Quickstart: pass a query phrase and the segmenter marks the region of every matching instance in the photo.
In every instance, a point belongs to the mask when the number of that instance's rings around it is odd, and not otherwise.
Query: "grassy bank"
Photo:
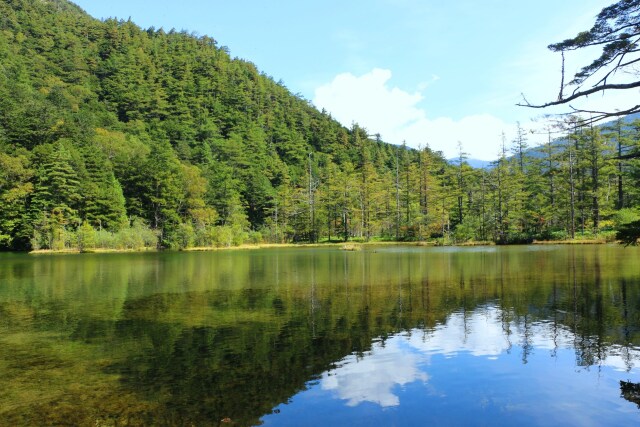
[[[585,239],[563,240],[553,240],[537,241],[535,240],[531,243],[534,245],[588,245],[597,244],[618,243],[616,242],[612,242],[608,240],[603,238],[604,239]]]
[[[245,244],[234,246],[206,247],[192,247],[181,249],[178,251],[189,252],[226,251],[233,250],[251,250],[275,248],[300,248],[331,247],[342,250],[351,251],[357,251],[367,247],[376,246],[412,246],[427,247],[450,246],[462,247],[481,246],[495,246],[495,242],[485,241],[474,242],[474,241],[443,245],[439,242],[432,241],[410,242],[391,242],[387,241],[383,242],[333,242],[311,243],[267,243]],[[146,252],[157,252],[165,250],[147,247],[135,248],[111,249],[113,248],[96,248],[81,250],[77,248],[54,249],[41,249],[30,251],[29,254],[35,255],[58,254],[103,253],[123,253]],[[529,244],[536,245],[587,245],[617,243],[603,238],[601,239],[595,239],[535,240]]]

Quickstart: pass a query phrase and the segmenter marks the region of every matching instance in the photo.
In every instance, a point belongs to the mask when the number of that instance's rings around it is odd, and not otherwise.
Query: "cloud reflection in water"
[[[417,329],[390,337],[383,342],[374,343],[371,350],[363,356],[349,355],[340,362],[338,367],[324,373],[321,379],[321,389],[332,392],[336,398],[346,400],[349,407],[365,402],[374,403],[384,408],[398,406],[401,402],[393,389],[419,381],[426,383],[430,377],[427,371],[432,356],[437,355],[452,357],[462,353],[493,360],[510,351],[515,345],[520,353],[527,347],[530,351],[543,350],[553,354],[554,350],[574,348],[575,336],[567,327],[550,321],[523,323],[521,317],[519,323],[512,319],[506,320],[503,312],[495,306],[486,306],[467,313],[456,312],[450,315],[445,323],[427,331]],[[629,357],[624,358],[619,348],[612,347],[598,364],[622,371],[630,370]],[[634,350],[631,360],[640,359],[640,352]]]
[[[384,407],[396,406],[400,403],[397,395],[393,394],[392,390],[397,385],[403,385],[418,381],[426,382],[429,376],[420,370],[419,365],[424,356],[410,351],[400,337],[395,336],[384,343],[379,342],[374,344],[371,351],[361,358],[351,355],[343,359],[340,368],[324,373],[321,382],[322,390],[334,390],[340,399],[347,400],[347,405],[355,406],[363,402],[372,402]]]

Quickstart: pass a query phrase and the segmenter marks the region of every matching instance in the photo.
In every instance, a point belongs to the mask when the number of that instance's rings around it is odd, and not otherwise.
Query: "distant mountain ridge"
[[[474,168],[482,169],[487,167],[491,165],[492,161],[476,159],[472,158],[467,158],[469,159],[465,159],[465,163]],[[447,159],[448,163],[453,165],[457,165],[459,163],[459,159],[455,158],[449,158],[451,159]]]
[[[469,166],[480,169],[490,167],[497,160],[482,160],[470,158],[465,160],[465,161]],[[527,149],[526,154],[532,157],[537,158],[543,155],[540,151],[540,147],[545,144],[541,144],[536,146],[530,147]],[[640,113],[635,113],[633,114],[622,117],[623,122],[629,124],[636,120],[640,120]],[[551,144],[558,145],[566,143],[566,138],[562,137],[558,138],[554,138]],[[596,125],[600,129],[611,126],[616,120],[612,120]],[[458,164],[458,158],[450,158],[446,160],[453,165]],[[508,156],[512,157],[513,155]]]
[[[539,158],[545,155],[540,151],[545,144],[541,144],[536,146],[528,148],[526,154],[534,158]],[[636,113],[622,117],[621,118],[624,124],[628,124],[622,129],[628,129],[630,124],[635,121],[640,119],[640,113]],[[569,141],[564,137],[557,137],[552,140],[551,144],[556,147],[565,145]],[[617,120],[611,120],[594,126],[601,130],[605,131],[606,128],[611,128],[616,121]],[[612,137],[615,139],[615,132]]]

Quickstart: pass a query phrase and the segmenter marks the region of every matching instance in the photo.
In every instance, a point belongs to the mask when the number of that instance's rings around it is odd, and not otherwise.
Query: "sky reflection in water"
[[[381,246],[350,253],[333,248],[184,253],[116,254],[51,257],[0,254],[0,421],[0,425],[221,425],[224,418],[236,426],[263,424],[272,426],[555,425],[636,425],[640,423],[640,390],[621,386],[620,380],[640,384],[640,249],[617,246],[559,247],[426,248],[415,246]]]
[[[584,365],[583,357],[575,350],[578,337],[566,327],[552,321],[524,323],[513,321],[498,307],[486,306],[467,313],[457,312],[450,315],[445,322],[429,330],[415,329],[373,343],[370,351],[345,357],[334,368],[323,373],[318,381],[310,382],[307,389],[276,409],[275,413],[262,419],[265,425],[424,425],[429,422],[444,425],[581,425],[625,425],[638,420],[639,411],[637,405],[620,398],[620,381],[637,380],[640,371],[633,361],[640,359],[640,349],[611,346],[595,366]],[[593,399],[598,399],[598,405],[592,405]]]

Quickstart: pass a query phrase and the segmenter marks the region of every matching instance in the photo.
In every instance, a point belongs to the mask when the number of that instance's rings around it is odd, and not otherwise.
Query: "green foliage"
[[[261,232],[257,231],[250,231],[247,236],[247,243],[254,244],[264,243],[263,242],[263,237]]]
[[[95,248],[96,242],[96,232],[91,226],[88,221],[84,221],[82,225],[78,229],[76,234],[77,236],[77,242],[78,249],[82,252]]]
[[[34,150],[34,162],[36,169],[34,188],[30,206],[33,213],[43,212],[52,213],[54,209],[64,213],[67,222],[78,222],[78,210],[82,199],[79,172],[81,165],[78,159],[78,153],[70,140],[61,140],[54,144],[41,145]]]
[[[19,248],[23,247],[28,236],[23,219],[27,214],[28,201],[33,189],[33,185],[30,181],[34,172],[30,168],[27,156],[23,153],[15,155],[4,154],[0,150],[0,204],[2,208],[0,212],[0,248]]]
[[[616,212],[613,216],[613,220],[616,227],[620,227],[633,222],[640,220],[640,214],[637,209],[624,208]]]
[[[156,248],[158,244],[158,236],[156,232],[148,227],[142,219],[138,218],[134,218],[130,226],[119,230],[112,235],[113,246],[102,246],[106,248],[113,247],[120,249],[129,249],[152,248]]]
[[[478,231],[481,229],[480,218],[475,216],[467,216],[462,223],[458,225],[455,229],[453,233],[453,238],[457,243],[461,243],[472,240],[482,240],[478,234]]]
[[[640,220],[637,220],[621,225],[616,235],[616,238],[626,245],[637,245],[640,238]]]
[[[577,118],[567,122],[567,144],[548,143],[537,158],[527,150],[526,130],[519,126],[509,158],[505,145],[502,156],[487,170],[475,170],[467,164],[463,146],[454,165],[428,147],[419,150],[387,144],[356,124],[348,129],[257,70],[253,64],[233,58],[211,38],[152,29],[144,30],[129,21],[95,20],[67,1],[43,2],[13,0],[0,5],[0,249],[57,248],[135,248],[154,247],[184,249],[193,246],[230,246],[245,243],[376,239],[414,241],[439,238],[442,243],[491,240],[510,244],[565,232],[568,238],[604,232],[632,221],[621,209],[640,206],[640,164],[635,160],[612,162],[613,148],[636,150],[640,124],[604,131],[584,126]],[[618,198],[610,195],[614,177],[621,183]]]
[[[192,247],[195,241],[195,232],[192,225],[189,223],[180,223],[175,229],[172,234],[169,238],[170,246],[171,248],[180,250],[185,248]]]
[[[127,222],[124,196],[120,184],[116,179],[112,169],[111,163],[97,147],[89,146],[84,152],[84,159],[86,174],[82,180],[83,204],[82,213],[84,218],[95,227],[116,230],[122,227]]]
[[[541,240],[555,240],[560,241],[569,239],[569,233],[565,230],[558,230],[554,231],[550,230],[547,230],[546,232],[540,235]]]
[[[569,51],[596,45],[602,45],[602,54],[590,64],[583,67],[569,84],[578,85],[582,83],[596,72],[617,61],[618,67],[623,69],[630,64],[619,65],[626,54],[634,52],[637,47],[635,40],[638,32],[638,25],[640,21],[639,2],[635,0],[621,0],[601,10],[598,15],[596,21],[590,30],[581,32],[575,37],[549,46],[552,51]]]

